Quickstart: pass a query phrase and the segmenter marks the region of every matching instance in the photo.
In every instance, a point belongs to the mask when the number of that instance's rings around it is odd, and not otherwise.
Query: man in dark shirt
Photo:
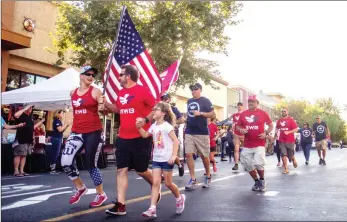
[[[326,155],[327,143],[326,137],[330,137],[330,131],[327,125],[324,121],[321,120],[321,116],[317,116],[316,119],[316,123],[313,124],[313,135],[315,138],[315,142],[316,148],[318,152],[319,160],[320,158],[319,163],[321,165],[326,165],[325,159]]]
[[[196,185],[195,168],[193,154],[199,152],[203,161],[206,173],[206,177],[203,186],[205,188],[210,187],[211,180],[210,167],[210,161],[209,157],[210,153],[209,131],[208,127],[207,118],[215,118],[215,114],[214,109],[210,100],[205,97],[201,96],[202,88],[201,84],[197,83],[190,86],[193,98],[189,99],[187,103],[187,123],[185,131],[185,146],[187,162],[191,178],[188,184],[185,188],[188,190],[192,190],[195,189]]]
[[[184,123],[185,119],[184,120],[183,116],[176,106],[170,104],[171,100],[171,98],[169,94],[168,93],[164,93],[161,97],[161,100],[164,102],[169,103],[174,114],[175,114],[176,120],[175,124],[177,124],[174,127],[176,136],[179,138],[179,125],[183,123]],[[179,145],[178,155],[175,161],[175,163],[178,167],[179,172],[179,176],[182,177],[184,174],[184,165],[179,156],[180,154],[180,147]]]
[[[14,116],[19,122],[24,123],[23,127],[17,129],[16,137],[16,141],[13,145],[14,149],[14,175],[18,177],[27,176],[28,174],[24,172],[24,168],[26,161],[26,157],[29,151],[29,149],[30,145],[34,143],[34,123],[32,117],[32,106],[28,105],[23,108],[15,113]],[[19,167],[20,164],[20,169]]]

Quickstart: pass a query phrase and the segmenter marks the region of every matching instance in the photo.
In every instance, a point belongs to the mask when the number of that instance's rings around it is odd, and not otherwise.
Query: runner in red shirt
[[[81,68],[80,79],[80,87],[70,92],[72,102],[73,114],[73,122],[70,136],[69,137],[62,152],[61,163],[62,167],[74,184],[77,190],[75,194],[70,199],[69,204],[75,204],[80,201],[81,196],[85,195],[88,191],[86,187],[79,176],[79,172],[74,163],[76,155],[83,149],[85,150],[85,160],[84,165],[88,170],[96,188],[96,192],[97,194],[93,202],[90,203],[90,207],[99,207],[108,199],[103,189],[102,179],[101,174],[95,163],[99,155],[101,148],[101,135],[102,125],[99,116],[99,111],[101,111],[103,107],[98,107],[98,102],[101,98],[102,94],[100,90],[91,86],[98,72],[97,69],[90,66],[85,66]]]
[[[210,139],[210,162],[212,163],[213,167],[213,171],[216,172],[217,172],[216,159],[215,161],[216,145],[216,141],[218,137],[218,129],[215,123],[214,124],[214,119],[208,118],[207,119],[208,124]]]
[[[298,127],[294,119],[288,115],[288,110],[287,108],[283,108],[281,112],[282,114],[282,118],[277,121],[276,126],[276,130],[280,131],[279,142],[279,148],[281,152],[283,165],[284,169],[283,174],[287,174],[289,173],[288,168],[288,158],[293,161],[293,165],[296,169],[297,165],[297,162],[294,155],[295,151],[295,138],[294,133],[298,131]]]
[[[266,112],[262,110],[257,108],[259,104],[256,95],[250,95],[248,98],[248,105],[249,109],[242,112],[236,126],[236,130],[240,132],[245,135],[244,147],[241,153],[241,161],[245,168],[249,173],[254,180],[255,184],[252,188],[253,191],[266,191],[266,183],[264,179],[265,153],[265,139],[268,134],[272,131],[273,127],[272,121],[269,116]],[[265,132],[265,124],[269,125],[268,126],[268,130]]]
[[[232,120],[233,122],[232,127],[234,135],[233,137],[234,149],[234,156],[235,166],[231,169],[234,170],[238,170],[239,157],[240,151],[240,146],[243,147],[244,145],[244,135],[238,131],[236,129],[235,131],[236,123],[238,122],[240,115],[244,110],[243,103],[239,102],[237,105],[238,107],[238,112],[233,114],[232,116]]]
[[[116,104],[110,104],[105,101],[105,97],[103,97],[105,108],[112,112],[120,114],[120,121],[119,136],[117,139],[116,160],[117,158],[117,201],[114,206],[106,211],[106,214],[113,215],[126,215],[125,201],[125,197],[128,186],[128,170],[132,168],[152,186],[153,179],[152,174],[148,169],[151,150],[151,138],[142,138],[136,126],[137,122],[141,120],[144,130],[148,130],[150,126],[150,122],[153,118],[153,114],[152,109],[155,105],[155,100],[150,92],[148,88],[137,84],[139,76],[138,71],[133,65],[122,65],[119,80],[120,84],[124,88],[119,91]],[[159,194],[158,203],[161,197],[159,190]]]

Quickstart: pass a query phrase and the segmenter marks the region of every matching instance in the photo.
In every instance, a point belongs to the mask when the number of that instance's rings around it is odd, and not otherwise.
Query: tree
[[[181,86],[191,83],[200,78],[207,84],[211,82],[209,74],[220,75],[215,71],[210,71],[218,65],[214,62],[196,57],[196,52],[203,51],[227,54],[226,47],[230,38],[224,35],[225,26],[235,25],[240,22],[234,19],[243,5],[231,0],[218,2],[199,2],[195,1],[189,2],[174,2],[170,1],[156,2],[113,2],[103,1],[75,2],[71,4],[63,2],[56,3],[60,12],[57,22],[56,37],[53,41],[59,57],[58,64],[65,62],[73,66],[80,66],[87,62],[101,70],[105,70],[105,64],[115,36],[121,11],[122,5],[126,5],[131,16],[139,32],[160,73],[183,54],[183,58],[180,67],[180,77],[176,85]],[[70,55],[69,59],[65,57],[66,53]]]

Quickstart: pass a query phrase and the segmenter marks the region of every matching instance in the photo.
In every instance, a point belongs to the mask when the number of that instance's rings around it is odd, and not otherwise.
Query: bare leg
[[[126,192],[128,188],[128,168],[120,168],[122,169],[117,169],[117,199],[119,203],[125,204],[126,194]]]
[[[209,157],[206,157],[202,156],[204,166],[207,178],[208,177],[211,175],[210,170],[210,161]]]
[[[323,160],[325,160],[326,154],[326,150],[322,150],[323,158]]]
[[[249,172],[249,173],[251,177],[255,180],[259,179],[258,178],[258,174],[256,170],[255,169]]]
[[[287,156],[282,156],[282,161],[284,169],[284,172],[288,171],[288,160]]]
[[[78,178],[72,181],[76,188],[78,189],[82,189],[84,185],[83,182],[79,176]]]
[[[213,165],[217,164],[216,163],[215,158],[215,152],[210,152],[210,160]]]
[[[172,178],[172,171],[163,171],[165,184],[167,188],[171,190],[171,191],[175,197],[175,198],[179,198],[180,197],[180,193],[176,184],[173,183]]]
[[[14,174],[18,174],[19,172],[19,167],[21,156],[15,156],[14,159]]]
[[[160,190],[161,180],[162,170],[160,169],[154,169],[152,170],[153,178],[152,190],[151,197],[151,206],[153,205],[155,206],[157,204],[159,192]]]
[[[99,184],[101,185],[96,186],[96,192],[99,194],[104,194],[103,188],[103,184]]]
[[[318,155],[320,159],[322,159],[321,150],[319,148],[318,153]]]
[[[196,179],[195,176],[195,163],[193,158],[193,154],[191,153],[187,153],[186,155],[187,163],[189,170],[190,175],[192,180]]]
[[[239,144],[235,144],[234,154],[234,158],[235,164],[238,164],[239,162],[239,152],[240,144],[238,143]]]
[[[20,171],[19,171],[22,175],[24,173],[24,169],[26,161],[26,156],[20,156]]]
[[[144,172],[135,172],[150,184],[151,187],[153,183],[153,177],[152,175],[153,169],[152,172],[149,170],[148,170]]]
[[[264,179],[264,172],[266,171],[257,169],[257,173],[258,173],[260,179]]]

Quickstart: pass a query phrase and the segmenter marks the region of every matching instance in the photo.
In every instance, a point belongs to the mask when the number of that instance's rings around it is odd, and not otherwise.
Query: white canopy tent
[[[25,103],[29,104],[34,105],[36,109],[51,111],[62,109],[67,109],[71,107],[71,103],[70,94],[71,90],[79,87],[80,83],[79,72],[72,68],[69,68],[57,75],[46,80],[33,85],[18,89],[2,93],[1,104],[6,105],[20,103]],[[93,83],[93,86],[102,89],[102,88]],[[110,100],[107,98],[108,102]]]

